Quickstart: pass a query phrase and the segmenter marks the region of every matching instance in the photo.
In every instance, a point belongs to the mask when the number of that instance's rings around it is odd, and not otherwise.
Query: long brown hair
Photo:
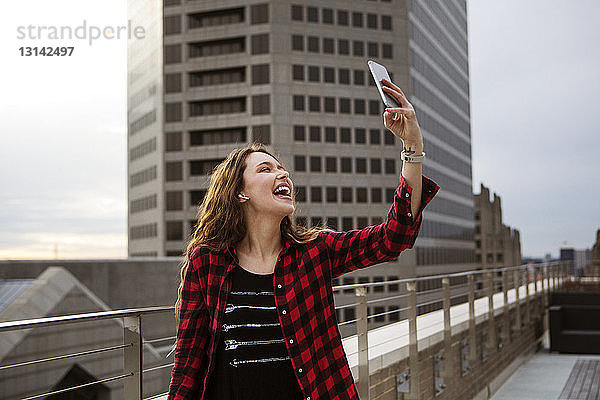
[[[220,163],[214,168],[210,178],[210,182],[207,192],[198,208],[195,227],[185,251],[180,273],[181,280],[178,291],[178,298],[175,304],[175,315],[178,328],[181,302],[181,293],[190,255],[197,246],[204,246],[213,251],[219,252],[242,241],[246,234],[246,228],[243,210],[237,195],[243,188],[243,174],[246,167],[246,159],[252,152],[262,152],[270,155],[285,166],[266,146],[258,142],[254,142],[244,147],[235,149]],[[318,226],[309,228],[295,225],[294,219],[289,214],[282,219],[280,226],[282,237],[288,238],[298,243],[306,243],[314,240],[321,231],[334,231],[324,226]],[[293,201],[295,206],[296,193],[293,194]]]

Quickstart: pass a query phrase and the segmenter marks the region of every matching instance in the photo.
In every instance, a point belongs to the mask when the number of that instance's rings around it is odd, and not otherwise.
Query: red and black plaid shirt
[[[283,240],[284,246],[276,263],[273,280],[275,301],[286,346],[300,387],[306,400],[329,399],[334,400],[359,399],[343,346],[337,323],[332,288],[332,279],[352,271],[384,262],[396,260],[400,253],[414,245],[421,225],[423,208],[430,202],[440,187],[423,175],[422,196],[420,209],[414,220],[410,217],[410,197],[412,189],[400,175],[400,183],[395,193],[393,204],[384,223],[344,232],[321,232],[316,240],[305,244],[299,244],[291,240]],[[199,245],[191,254],[182,290],[174,365],[167,400],[203,399],[209,375],[214,368],[219,336],[231,283],[231,271],[239,266],[234,246],[216,254]]]

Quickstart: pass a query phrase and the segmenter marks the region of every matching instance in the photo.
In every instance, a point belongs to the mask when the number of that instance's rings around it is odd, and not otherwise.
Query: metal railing
[[[369,400],[368,319],[394,314],[398,316],[403,312],[407,312],[409,331],[409,371],[418,371],[417,328],[418,308],[437,303],[443,311],[445,349],[450,349],[451,333],[450,309],[453,299],[467,299],[461,304],[468,303],[469,316],[468,341],[470,345],[467,360],[476,360],[475,299],[488,297],[488,315],[487,352],[497,349],[496,328],[494,320],[494,294],[503,293],[503,319],[501,337],[505,342],[510,334],[508,291],[516,288],[516,314],[515,329],[520,330],[522,325],[520,309],[521,305],[519,287],[525,284],[525,324],[532,324],[530,301],[533,296],[540,296],[542,300],[537,302],[540,315],[548,308],[548,293],[558,287],[569,274],[568,264],[558,262],[511,267],[473,270],[464,272],[385,281],[333,286],[333,292],[354,288],[355,303],[337,306],[338,310],[356,306],[356,318],[337,324],[341,326],[355,323],[358,343],[358,387],[360,399]],[[174,362],[143,368],[143,347],[153,343],[175,340],[175,336],[144,340],[141,321],[142,316],[159,313],[174,312],[174,306],[163,306],[99,312],[24,320],[0,322],[0,333],[18,330],[110,319],[117,319],[123,328],[123,344],[0,366],[0,371],[17,368],[123,349],[123,370],[121,374],[70,387],[29,396],[21,399],[31,400],[62,393],[110,381],[123,380],[125,400],[142,400],[143,373],[172,367]],[[406,284],[406,293],[371,300],[367,300],[367,288],[381,286]],[[401,299],[406,299],[407,306],[385,312],[368,315],[368,304]],[[404,399],[417,399],[418,388],[415,382],[405,386]],[[416,286],[425,281],[441,282],[440,286],[418,292]],[[436,380],[436,395],[444,390],[443,376]],[[429,300],[418,304],[418,297],[426,295]],[[146,400],[163,396],[167,393],[161,393],[146,398]],[[459,287],[467,291],[452,295]],[[407,373],[403,376],[407,384],[411,374]],[[451,280],[459,281],[451,286]],[[533,294],[529,289],[533,282]]]

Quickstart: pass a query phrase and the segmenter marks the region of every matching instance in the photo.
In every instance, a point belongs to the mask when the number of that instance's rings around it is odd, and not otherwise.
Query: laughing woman
[[[391,208],[384,223],[345,232],[316,227],[308,229],[294,224],[291,217],[295,211],[294,186],[289,174],[278,158],[260,144],[255,143],[234,151],[213,171],[207,193],[199,208],[198,220],[181,269],[181,283],[175,309],[177,324],[175,359],[168,395],[168,400],[323,399],[359,399],[338,329],[332,293],[332,279],[352,271],[396,259],[402,251],[413,246],[420,228],[423,209],[437,193],[439,186],[422,175],[423,141],[414,110],[400,89],[391,82],[384,80],[385,90],[399,100],[402,107],[387,109],[383,116],[385,127],[403,141],[402,159],[404,163]]]

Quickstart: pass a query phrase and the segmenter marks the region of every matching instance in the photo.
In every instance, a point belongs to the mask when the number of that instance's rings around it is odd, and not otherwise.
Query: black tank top
[[[273,274],[255,274],[237,266],[232,272],[232,285],[225,311],[215,362],[215,367],[210,376],[205,396],[206,400],[231,400],[280,399],[302,400],[303,396],[294,373],[293,367],[287,351],[275,304],[273,288]]]

